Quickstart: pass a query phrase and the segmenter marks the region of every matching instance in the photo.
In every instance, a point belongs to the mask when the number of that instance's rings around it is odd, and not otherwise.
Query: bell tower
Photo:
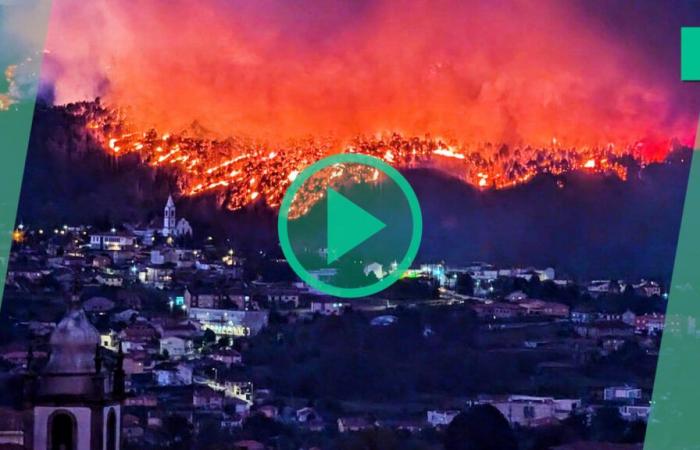
[[[164,236],[168,236],[173,235],[176,227],[176,208],[173,200],[171,194],[169,196],[164,209],[163,228],[162,233]]]
[[[115,371],[106,371],[103,366],[103,355],[98,332],[89,321],[79,303],[79,294],[76,288],[71,297],[66,315],[59,323],[50,337],[50,355],[46,366],[36,375],[28,366],[28,402],[32,412],[33,429],[26,434],[32,437],[28,447],[37,450],[121,450],[121,406],[124,396],[124,374],[122,366],[123,356],[120,347]]]

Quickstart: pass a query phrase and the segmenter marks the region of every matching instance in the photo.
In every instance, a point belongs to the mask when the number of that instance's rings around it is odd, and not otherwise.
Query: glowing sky
[[[685,2],[677,2],[675,9],[662,2],[603,2],[535,0],[455,1],[433,0],[381,1],[242,0],[94,2],[63,0],[54,2],[42,78],[52,87],[57,104],[102,96],[111,104],[130,107],[130,117],[138,123],[163,129],[183,127],[195,120],[221,134],[243,134],[273,138],[311,134],[345,136],[394,130],[415,134],[428,133],[457,137],[461,140],[543,144],[554,138],[569,145],[633,142],[646,137],[677,137],[689,141],[697,117],[699,88],[679,83],[676,56],[679,25],[700,19],[700,14]]]

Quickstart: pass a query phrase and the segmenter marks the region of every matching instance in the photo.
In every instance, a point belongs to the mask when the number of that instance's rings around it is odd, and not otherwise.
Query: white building
[[[109,250],[118,251],[132,248],[136,243],[136,237],[130,234],[113,231],[105,233],[96,233],[90,235],[90,248],[97,250]]]
[[[163,354],[167,352],[170,358],[182,358],[192,353],[193,349],[193,344],[191,340],[175,336],[160,338],[160,353]]]
[[[429,410],[427,413],[427,422],[433,427],[440,427],[449,425],[452,421],[460,412],[459,410]]]
[[[365,266],[363,271],[365,276],[369,276],[370,273],[373,273],[377,279],[383,279],[386,274],[383,269],[383,267],[380,263],[374,262]]]
[[[257,334],[268,325],[268,311],[252,311],[228,309],[224,309],[193,307],[188,309],[189,318],[199,322],[203,330],[210,329],[218,336],[248,336]]]
[[[534,427],[547,425],[560,420],[564,420],[581,407],[581,399],[557,399],[550,397],[544,397],[521,395],[512,395],[506,398],[501,399],[483,400],[476,403],[486,404],[490,404],[497,408],[509,422],[512,425],[516,425],[527,427]]]
[[[346,309],[350,308],[350,302],[331,297],[321,297],[311,301],[310,309],[312,313],[317,313],[323,315],[341,315]]]
[[[651,405],[624,405],[619,407],[619,412],[622,418],[627,421],[647,421],[650,414],[651,409]]]
[[[177,364],[163,363],[155,367],[153,371],[156,383],[160,386],[177,386],[192,385],[193,381],[193,368],[188,364],[181,363]]]
[[[604,394],[603,396],[605,401],[631,401],[638,400],[642,398],[642,392],[641,388],[630,386],[613,386],[604,389]]]

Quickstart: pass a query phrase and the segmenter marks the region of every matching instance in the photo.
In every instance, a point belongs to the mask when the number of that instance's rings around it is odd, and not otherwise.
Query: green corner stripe
[[[681,80],[686,81],[700,81],[700,27],[683,27],[681,30]]]
[[[51,4],[50,0],[0,2],[0,209],[0,305],[3,296],[9,255],[16,218],[18,202],[34,109],[43,53],[43,49]]]
[[[665,323],[652,398],[651,413],[644,448],[648,450],[671,450],[700,449],[700,161],[695,153],[700,147],[700,126],[699,122],[689,176],[669,298]]]

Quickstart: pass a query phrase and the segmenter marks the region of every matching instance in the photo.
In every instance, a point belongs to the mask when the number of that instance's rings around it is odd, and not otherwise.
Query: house
[[[125,373],[129,375],[142,374],[150,371],[155,367],[155,363],[147,352],[142,350],[137,350],[129,352],[125,355],[123,364],[124,366]]]
[[[382,428],[387,428],[395,430],[402,431],[409,433],[418,433],[423,431],[426,427],[425,422],[421,420],[413,419],[388,419],[384,420],[378,421],[378,426]]]
[[[195,386],[192,399],[192,403],[195,408],[213,410],[222,410],[224,405],[224,398],[225,396],[223,391],[218,391],[206,386]]]
[[[108,267],[112,264],[112,260],[109,256],[105,255],[97,254],[99,255],[93,255],[91,265],[96,268],[104,268]]]
[[[124,282],[124,277],[120,274],[108,271],[103,269],[95,276],[95,280],[100,284],[104,286],[113,287],[119,287],[123,286]]]
[[[231,379],[225,380],[223,384],[226,396],[240,400],[246,403],[248,409],[253,402],[253,383],[247,379],[233,378]]]
[[[350,302],[330,297],[317,297],[312,300],[310,307],[311,313],[324,315],[328,316],[333,315],[340,315],[346,311],[346,309],[350,308],[351,303]]]
[[[188,321],[182,322],[175,322],[167,320],[156,324],[156,320],[151,321],[155,325],[157,330],[162,338],[173,337],[178,337],[191,340],[201,335],[201,331],[196,323]]]
[[[113,230],[105,233],[95,233],[90,235],[90,247],[95,250],[102,250],[119,251],[133,248],[136,243],[136,237],[131,234]]]
[[[459,410],[429,410],[427,413],[427,422],[433,427],[443,427],[449,425],[452,421],[460,412]]]
[[[295,415],[297,423],[305,423],[313,421],[318,419],[319,417],[317,413],[314,408],[309,407],[305,407],[296,411]]]
[[[172,281],[172,277],[174,270],[174,265],[170,263],[159,265],[148,265],[138,273],[139,280],[142,284],[159,289],[165,289],[165,287],[169,286]]]
[[[527,315],[545,316],[565,318],[568,318],[570,313],[567,305],[555,302],[547,302],[540,300],[527,300],[519,303],[519,306],[524,309]]]
[[[193,372],[192,367],[188,364],[181,363],[177,364],[169,363],[160,363],[154,367],[153,371],[156,384],[160,386],[176,386],[191,385],[193,380]]]
[[[167,353],[170,358],[178,359],[190,355],[193,351],[193,344],[192,340],[174,336],[163,338],[160,339],[160,353],[163,354]]]
[[[661,296],[662,292],[661,286],[657,282],[644,280],[641,280],[640,284],[633,285],[635,292],[639,295],[647,297]]]
[[[298,308],[300,304],[300,292],[295,289],[272,289],[267,291],[266,296],[269,304],[284,308]]]
[[[641,388],[630,386],[624,385],[626,386],[614,386],[605,388],[603,392],[603,397],[604,401],[611,402],[615,402],[624,401],[626,402],[640,400],[642,397],[642,392]]]
[[[575,331],[582,337],[597,339],[605,337],[630,337],[634,335],[634,328],[621,322],[598,322],[600,323],[586,324],[582,324],[575,327]]]
[[[623,292],[626,283],[615,280],[593,280],[588,284],[587,289],[588,293],[592,296],[595,297],[606,294],[617,294]]]
[[[158,337],[157,331],[151,324],[144,320],[132,323],[119,334],[120,339],[124,346],[124,351],[128,352],[132,348],[143,348],[143,346],[157,341]]]
[[[357,432],[366,430],[374,428],[374,423],[363,417],[342,417],[337,419],[338,429],[340,433],[353,432]]]
[[[505,398],[497,398],[481,400],[477,402],[482,404],[487,403],[492,405],[498,409],[509,422],[512,425],[516,425],[527,427],[534,427],[550,425],[559,421],[567,418],[581,407],[581,399],[557,399],[550,397],[542,397],[522,395],[512,395]]]
[[[596,318],[596,312],[591,308],[579,308],[581,307],[571,310],[570,318],[571,322],[580,324],[593,322]]]
[[[174,249],[169,247],[164,248],[151,250],[150,255],[150,263],[154,265],[161,265],[165,263],[171,263],[176,264],[178,259],[177,255]]]
[[[229,288],[214,286],[204,286],[192,287],[188,286],[184,292],[184,298],[187,308],[231,309],[237,309],[244,310],[249,306],[250,300],[250,295],[241,289],[235,288]]]
[[[374,262],[365,266],[363,270],[364,275],[367,276],[371,273],[379,280],[385,277],[388,274],[384,270],[382,264]]]
[[[144,394],[140,394],[142,395],[130,396],[125,399],[125,406],[139,406],[143,407],[154,408],[158,406],[158,398],[154,395]]]
[[[478,318],[486,320],[499,320],[512,319],[524,315],[524,310],[518,305],[502,302],[486,302],[484,303],[476,303],[471,305],[471,307],[475,312]]]
[[[604,312],[600,311],[596,313],[596,317],[595,321],[600,322],[620,322],[622,319],[622,315],[617,313],[611,312]]]
[[[193,307],[188,310],[188,317],[198,322],[204,330],[209,329],[213,331],[218,336],[249,336],[258,334],[261,330],[267,326],[269,315],[268,311],[252,311],[228,309],[222,309]]]
[[[110,330],[105,332],[101,333],[100,340],[100,345],[112,351],[117,351],[119,343],[118,334],[114,330]]]
[[[640,334],[656,335],[663,331],[665,323],[665,315],[653,313],[654,314],[646,314],[635,317],[635,331]]]
[[[635,404],[630,405],[623,405],[618,408],[620,415],[624,420],[632,422],[639,421],[647,422],[650,414],[651,408],[650,404],[643,405]]]
[[[528,299],[528,296],[522,291],[517,290],[519,291],[514,291],[507,295],[505,298],[506,301],[515,303],[524,301]]]
[[[238,365],[242,364],[242,356],[239,352],[234,349],[226,348],[228,349],[222,349],[216,350],[209,355],[210,358],[216,361],[229,365]]]

